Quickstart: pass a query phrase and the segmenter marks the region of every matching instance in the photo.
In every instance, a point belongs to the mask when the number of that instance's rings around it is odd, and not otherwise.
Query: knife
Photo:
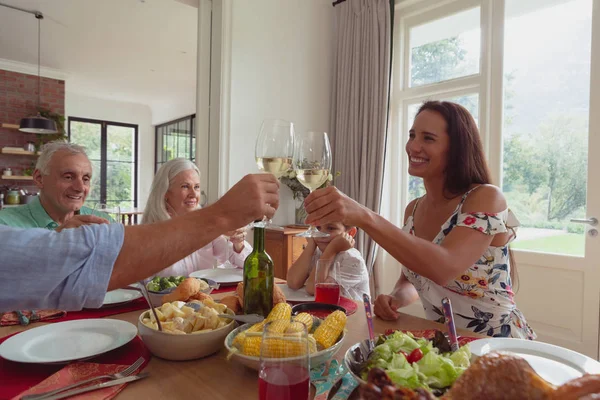
[[[123,378],[94,385],[82,388],[60,393],[56,395],[49,397],[45,398],[45,400],[55,400],[62,399],[83,393],[114,386],[142,379],[150,375],[146,372],[136,375],[130,376]]]
[[[29,324],[30,321],[29,318],[24,315],[20,310],[16,310],[15,313],[17,314],[19,321],[20,324],[25,326]]]

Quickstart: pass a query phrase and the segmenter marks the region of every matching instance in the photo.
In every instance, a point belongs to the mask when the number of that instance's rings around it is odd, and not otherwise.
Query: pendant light
[[[36,116],[21,119],[19,130],[26,133],[45,134],[53,134],[58,132],[55,121],[46,118],[40,115],[39,109],[41,104],[40,100],[41,92],[40,57],[41,39],[40,28],[41,19],[43,19],[43,14],[39,12],[33,13],[38,21],[38,91],[37,106],[38,112]]]

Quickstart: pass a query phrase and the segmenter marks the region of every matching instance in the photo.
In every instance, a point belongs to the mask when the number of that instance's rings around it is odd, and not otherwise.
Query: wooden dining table
[[[154,356],[144,370],[151,375],[147,378],[130,384],[117,396],[117,400],[162,399],[188,399],[192,398],[245,400],[243,399],[258,399],[258,382],[257,371],[247,368],[233,360],[227,361],[227,352],[224,348],[217,353],[202,359],[187,361],[169,361]],[[384,333],[387,329],[418,330],[438,329],[443,331],[447,330],[444,325],[428,320],[406,314],[400,312],[400,317],[395,321],[385,321],[376,317],[373,322],[376,335]],[[347,333],[343,343],[335,358],[341,362],[348,348],[368,337],[368,331],[364,307],[359,301],[357,311],[347,319]],[[46,323],[37,323],[26,326],[19,325],[0,328],[0,337],[41,326]],[[138,318],[142,310],[110,316],[109,318],[127,321],[137,326]],[[467,330],[458,330],[459,335],[475,337],[485,337]],[[229,293],[223,293],[212,296],[217,300]],[[356,390],[350,399],[358,398]]]

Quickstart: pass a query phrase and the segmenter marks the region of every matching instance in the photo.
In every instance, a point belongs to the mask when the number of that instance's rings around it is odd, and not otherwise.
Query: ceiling
[[[67,75],[66,91],[99,98],[142,104],[151,107],[154,124],[195,112],[196,74],[197,8],[193,7],[195,0],[0,0],[3,3],[27,9],[41,11],[45,17],[41,22],[42,43],[41,56],[42,66],[58,70]],[[37,21],[33,15],[0,6],[0,58],[18,62],[37,65]]]

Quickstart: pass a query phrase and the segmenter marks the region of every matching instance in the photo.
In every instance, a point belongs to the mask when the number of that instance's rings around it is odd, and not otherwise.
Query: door
[[[516,260],[518,278],[516,302],[538,335],[538,340],[566,347],[595,358],[599,358],[600,292],[600,227],[590,224],[592,217],[600,219],[600,162],[596,155],[600,150],[600,2],[592,0],[457,0],[432,7],[426,2],[403,6],[401,2],[395,23],[394,76],[392,90],[392,127],[388,157],[389,217],[398,225],[402,224],[402,212],[410,200],[424,194],[421,181],[407,176],[407,159],[403,149],[409,128],[419,105],[426,99],[450,100],[464,105],[474,116],[480,129],[494,183],[501,187],[509,205],[521,222],[516,241],[511,244]],[[389,292],[399,273],[398,265],[384,255],[380,293]],[[420,306],[416,305],[407,311],[422,315]],[[403,182],[398,191],[393,184]]]
[[[591,219],[600,216],[600,163],[596,155],[600,149],[600,121],[598,114],[600,103],[600,3],[590,0],[565,0],[545,2],[514,0],[505,0],[504,23],[502,135],[503,150],[501,170],[503,193],[522,224],[512,248],[515,253],[519,280],[517,303],[538,335],[538,340],[563,346],[598,359],[600,299],[600,239],[597,235],[599,227]]]

